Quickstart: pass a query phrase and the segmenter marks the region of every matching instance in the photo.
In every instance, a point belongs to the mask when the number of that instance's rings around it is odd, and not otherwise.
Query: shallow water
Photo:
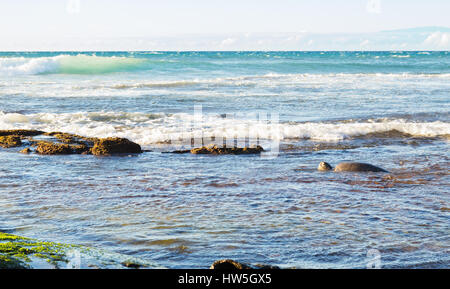
[[[447,52],[300,53],[293,52],[223,53],[101,53],[80,55],[67,53],[0,53],[0,129],[26,128],[69,132],[89,136],[118,136],[127,137],[154,151],[139,155],[110,157],[21,155],[14,149],[0,149],[0,229],[35,238],[92,246],[147,259],[170,268],[206,268],[216,259],[231,258],[244,262],[304,268],[365,268],[368,261],[368,249],[380,250],[382,267],[447,268],[450,263],[449,145],[450,127],[448,109],[450,86],[450,58]],[[197,135],[236,138],[243,143],[247,137],[274,151],[279,143],[279,152],[276,157],[244,156],[204,156],[161,153],[175,149],[177,141],[189,144],[191,135],[185,133],[187,129]],[[315,170],[322,160],[335,165],[342,161],[359,161],[372,163],[388,170],[389,174],[321,173]],[[203,122],[195,122],[199,104],[203,112]],[[269,123],[260,122],[266,112]],[[278,115],[279,123],[271,115]]]

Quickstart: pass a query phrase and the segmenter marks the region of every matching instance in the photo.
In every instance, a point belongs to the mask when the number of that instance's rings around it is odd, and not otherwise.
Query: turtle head
[[[321,171],[329,171],[333,169],[331,165],[325,162],[321,162],[318,167],[318,170]]]

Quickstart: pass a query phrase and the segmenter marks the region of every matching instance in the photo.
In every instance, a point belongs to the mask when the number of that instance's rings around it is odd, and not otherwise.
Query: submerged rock
[[[229,259],[222,259],[224,260],[219,260],[214,262],[211,266],[210,269],[224,270],[232,270],[253,269],[260,269],[264,270],[271,269],[281,269],[277,266],[267,265],[262,264],[252,265],[242,263]]]
[[[27,154],[31,153],[32,152],[30,148],[26,148],[22,150],[21,149],[20,153]]]
[[[60,132],[52,132],[48,133],[44,133],[44,135],[51,136],[57,139],[61,142],[71,144],[89,144],[92,146],[94,142],[98,140],[98,138],[93,138],[85,137],[73,134]]]
[[[238,148],[236,147],[231,148],[223,147],[219,147],[215,145],[205,147],[192,149],[190,152],[193,154],[216,154],[214,155],[231,154],[237,155],[246,154],[258,154],[264,151],[264,150],[261,146],[251,147]]]
[[[240,148],[234,147],[230,148],[226,147],[219,147],[216,145],[212,145],[203,147],[199,148],[195,148],[190,150],[183,150],[171,152],[173,153],[182,154],[184,153],[199,154],[225,155],[229,154],[236,155],[254,154],[258,154],[264,151],[264,150],[261,146],[249,147]]]
[[[135,269],[138,269],[146,266],[144,265],[143,264],[128,260],[125,261],[121,263],[124,267]]]
[[[0,269],[22,269],[33,268],[29,265],[36,259],[41,260],[54,268],[58,268],[62,264],[67,262],[65,254],[62,250],[66,248],[62,244],[50,242],[41,242],[36,240],[0,232]]]
[[[22,145],[21,139],[19,136],[15,135],[8,135],[6,136],[0,136],[0,146],[6,148],[17,147]]]
[[[92,154],[97,155],[108,155],[119,154],[138,153],[142,153],[141,146],[127,139],[123,138],[105,138],[96,140],[92,149],[91,150]]]
[[[162,267],[144,260],[130,256],[107,251],[102,249],[87,247],[71,244],[67,244],[37,240],[25,237],[0,232],[0,269],[55,269],[59,268],[82,269],[96,268],[107,269],[140,268],[162,268]]]

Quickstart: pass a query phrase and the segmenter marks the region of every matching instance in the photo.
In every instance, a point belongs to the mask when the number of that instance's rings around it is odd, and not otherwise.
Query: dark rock
[[[122,265],[128,268],[138,269],[142,267],[143,267],[143,265],[132,261],[126,261],[121,263]]]
[[[78,145],[70,145],[70,146],[75,154],[89,154],[91,153],[91,149],[86,145],[84,144],[80,144]]]
[[[31,149],[30,148],[26,148],[22,150],[21,149],[20,153],[27,154],[31,153]]]
[[[17,147],[22,145],[21,139],[19,136],[15,135],[8,135],[6,136],[0,136],[0,146],[6,148]]]
[[[22,130],[18,129],[20,130],[0,130],[0,136],[16,135],[19,136],[32,136],[41,135],[45,133],[46,132],[35,130]]]
[[[234,155],[257,154],[259,154],[265,150],[260,146],[250,147],[239,148],[235,147],[231,148],[223,147],[219,147],[216,145],[211,145],[203,147],[199,148],[195,148],[190,150],[183,150],[171,152],[173,153],[182,154],[184,153],[199,154],[225,155],[229,154]]]
[[[127,139],[123,138],[105,138],[96,140],[92,149],[91,150],[92,154],[97,155],[110,155],[117,154],[138,153],[142,153],[141,146]]]
[[[238,148],[236,147],[231,148],[223,147],[219,147],[215,145],[205,147],[192,149],[190,152],[193,154],[211,154],[218,155],[231,154],[235,155],[250,154],[258,154],[264,151],[264,150],[261,146],[251,147]]]
[[[280,269],[280,267],[276,266],[269,265],[263,264],[259,264],[253,265],[241,263],[230,259],[222,259],[224,260],[219,260],[214,262],[211,266],[210,269],[226,270],[233,270],[250,269],[271,270],[276,269]]]
[[[248,269],[252,269],[251,267],[245,264],[240,263],[230,259],[223,259],[225,260],[220,260],[216,261],[211,265],[210,269],[227,270],[235,270]]]
[[[184,154],[189,153],[192,151],[190,150],[176,150],[178,151],[166,152],[162,152],[165,153],[169,153],[180,154]]]
[[[14,270],[19,269],[30,269],[30,267],[28,266],[23,262],[11,256],[0,255],[0,269]]]

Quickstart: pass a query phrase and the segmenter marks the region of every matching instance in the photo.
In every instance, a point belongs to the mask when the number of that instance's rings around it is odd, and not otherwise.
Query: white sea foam
[[[52,113],[25,114],[0,112],[0,129],[15,129],[19,128],[36,129],[47,131],[61,131],[88,136],[107,137],[114,136],[125,137],[144,145],[148,145],[171,140],[185,140],[192,137],[192,133],[196,135],[223,137],[230,139],[235,137],[240,138],[257,138],[269,140],[299,139],[310,139],[318,141],[337,141],[373,133],[385,133],[395,130],[399,132],[419,137],[433,137],[450,135],[450,123],[441,121],[429,122],[414,122],[403,119],[394,119],[351,121],[330,123],[320,122],[292,123],[283,123],[279,124],[259,121],[254,118],[228,118],[216,115],[204,115],[202,122],[198,122],[194,115],[185,113],[169,114],[154,114],[119,112],[85,112],[56,114]]]
[[[394,74],[375,73],[371,74],[346,74],[342,73],[336,74],[277,74],[272,73],[263,75],[254,75],[234,77],[229,77],[206,79],[201,79],[166,81],[132,82],[114,84],[109,87],[113,89],[156,89],[199,86],[215,87],[226,86],[251,87],[254,86],[264,86],[268,85],[273,86],[283,84],[290,85],[314,83],[319,83],[323,82],[329,84],[331,82],[356,82],[363,79],[366,81],[371,80],[378,81],[381,79],[384,81],[408,80],[419,80],[425,78],[450,79],[450,74],[410,74],[406,73]],[[100,87],[105,89],[105,86]]]
[[[0,58],[0,74],[5,75],[22,75],[48,73],[57,71],[59,67],[59,61],[66,56],[61,55],[53,57],[31,58],[20,57],[6,58]]]
[[[408,55],[393,55],[390,57],[397,58],[409,58],[412,56]]]

